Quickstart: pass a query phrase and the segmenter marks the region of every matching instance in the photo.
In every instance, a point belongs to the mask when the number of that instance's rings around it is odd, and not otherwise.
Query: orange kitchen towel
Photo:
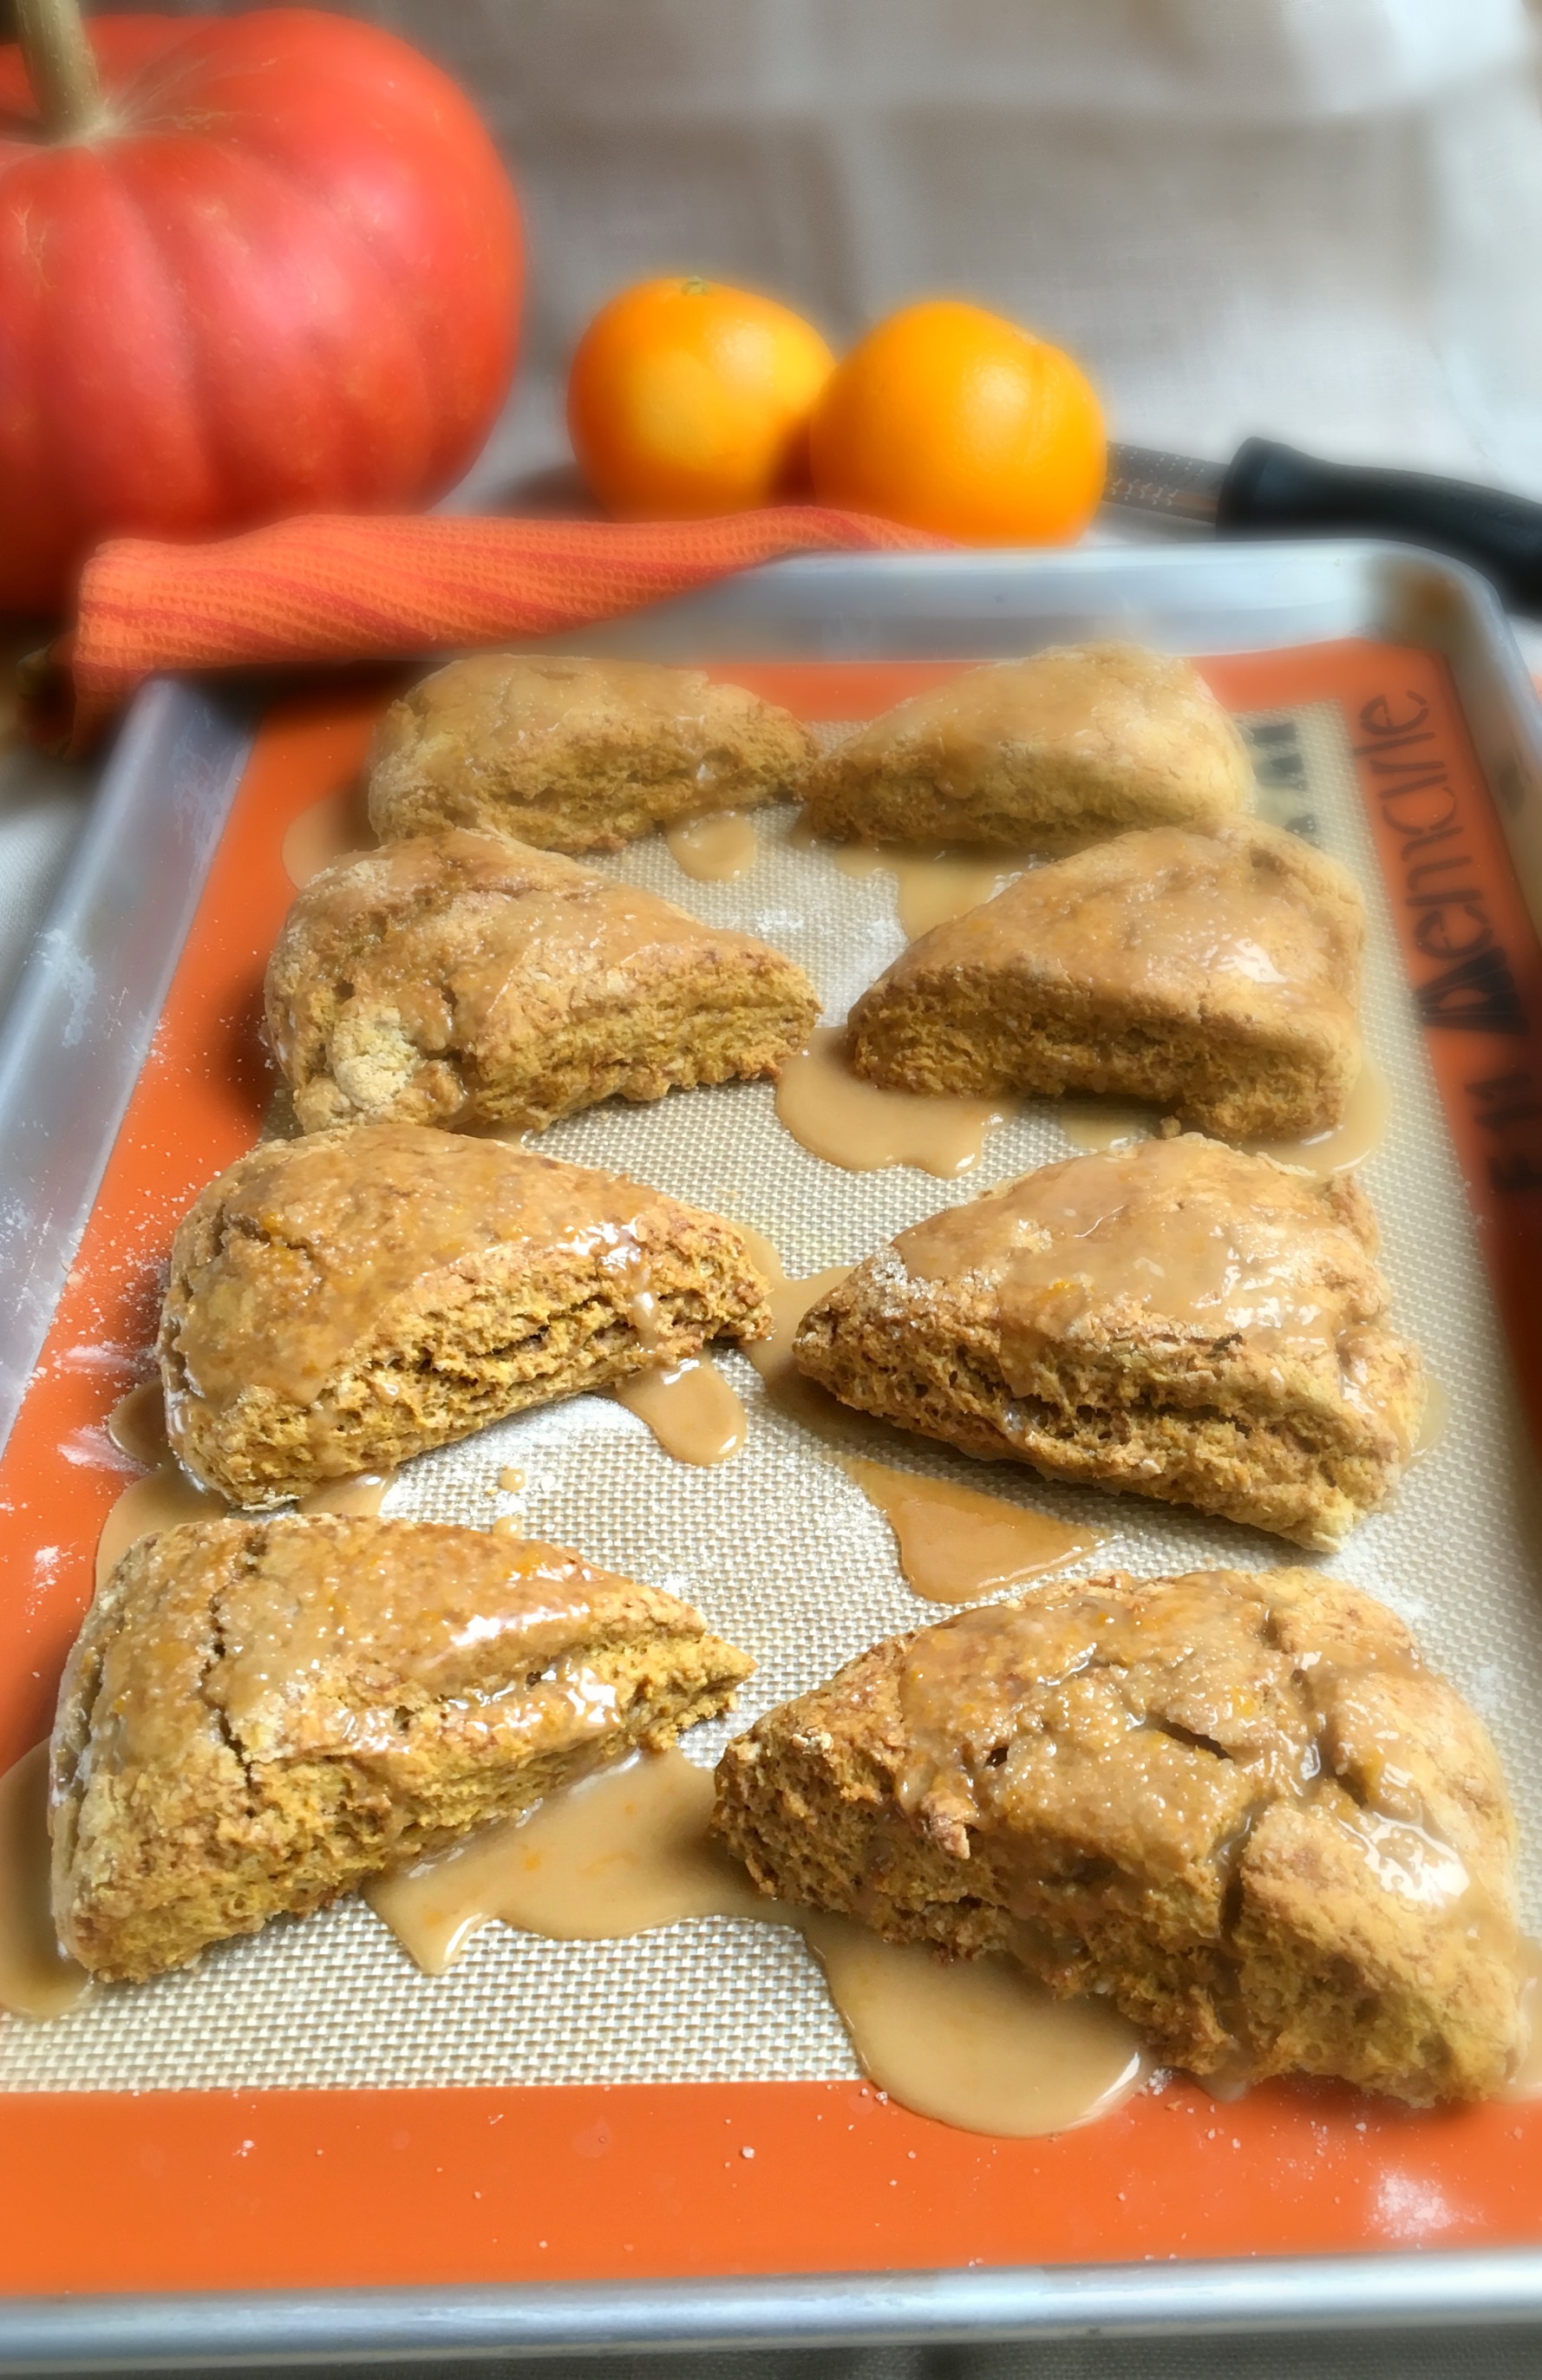
[[[933,549],[947,542],[862,514],[792,504],[703,520],[638,524],[509,517],[305,516],[220,541],[193,545],[119,539],[102,545],[83,571],[77,627],[55,651],[64,702],[53,739],[74,754],[87,749],[110,715],[152,672],[410,658],[428,651],[551,634],[625,613],[741,569],[796,552]]]

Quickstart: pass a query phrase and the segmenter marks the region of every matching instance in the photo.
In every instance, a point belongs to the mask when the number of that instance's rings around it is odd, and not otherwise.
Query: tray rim
[[[1542,2317],[1542,2248],[1116,2265],[1089,2265],[622,2283],[231,2292],[0,2300],[0,2370],[64,2369],[174,2361],[314,2360],[353,2353],[456,2356],[1085,2335],[1097,2330],[1271,2329]],[[821,658],[879,658],[903,623],[917,622],[927,649],[977,652],[981,633],[1054,622],[1073,635],[1091,617],[1132,634],[1154,606],[1169,617],[1169,641],[1196,649],[1268,650],[1358,634],[1424,647],[1445,658],[1534,910],[1542,892],[1542,709],[1494,592],[1472,571],[1419,551],[1359,540],[1016,554],[795,558],[546,648],[674,649],[690,640],[773,637],[828,623],[837,638]],[[141,691],[126,722],[79,843],[0,1032],[0,1214],[15,1216],[37,1198],[36,1225],[0,1243],[0,1299],[17,1318],[0,1362],[0,1445],[8,1435],[150,1042],[252,740],[250,687],[159,679]],[[93,1133],[63,1129],[94,1094]]]
[[[156,1026],[252,741],[253,725],[192,684],[158,678],[140,692],[121,730],[61,884],[34,941],[0,1030],[0,1312],[11,1318],[0,1347],[0,1449],[9,1438]]]
[[[9,2301],[0,2328],[0,2369],[15,2373],[140,2369],[173,2363],[227,2369],[273,2358],[302,2364],[367,2355],[407,2362],[436,2356],[468,2362],[568,2354],[992,2343],[1099,2336],[1281,2334],[1341,2328],[1402,2330],[1426,2324],[1518,2325],[1542,2316],[1542,2256],[1533,2252],[1481,2251],[1205,2262],[865,2273],[619,2283],[282,2291]]]

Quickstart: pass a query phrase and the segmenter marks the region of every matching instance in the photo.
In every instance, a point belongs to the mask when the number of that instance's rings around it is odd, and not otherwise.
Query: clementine
[[[835,362],[830,349],[814,327],[772,299],[697,278],[671,278],[634,285],[611,299],[588,325],[574,356],[568,388],[568,424],[575,453],[590,490],[609,511],[624,517],[687,517],[762,505],[795,493],[807,482],[807,434],[809,413]]]
[[[842,361],[825,386],[809,428],[814,486],[820,501],[872,513],[970,544],[1066,543],[1079,536],[1100,499],[1106,473],[1106,442],[1101,408],[1089,382],[1068,355],[1001,317],[963,300],[935,299],[908,306],[876,325]]]

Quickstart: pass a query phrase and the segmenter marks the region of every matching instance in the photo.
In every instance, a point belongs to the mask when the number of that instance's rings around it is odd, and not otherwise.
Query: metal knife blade
[[[1490,487],[1401,469],[1328,462],[1269,440],[1252,437],[1225,466],[1167,452],[1120,444],[1111,447],[1104,503],[1135,510],[1176,529],[1230,537],[1368,536],[1416,545],[1455,557],[1487,575],[1511,608],[1542,617],[1542,502]]]
[[[1221,488],[1226,476],[1225,467],[1206,460],[1118,443],[1111,445],[1103,503],[1143,512],[1208,530],[1216,528]]]

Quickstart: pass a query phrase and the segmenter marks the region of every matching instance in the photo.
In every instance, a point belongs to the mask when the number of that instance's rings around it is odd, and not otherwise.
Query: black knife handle
[[[1271,441],[1255,438],[1241,446],[1221,482],[1216,525],[1220,534],[1369,533],[1434,549],[1470,564],[1488,577],[1512,609],[1542,614],[1542,504],[1481,486],[1417,473],[1328,463]]]

